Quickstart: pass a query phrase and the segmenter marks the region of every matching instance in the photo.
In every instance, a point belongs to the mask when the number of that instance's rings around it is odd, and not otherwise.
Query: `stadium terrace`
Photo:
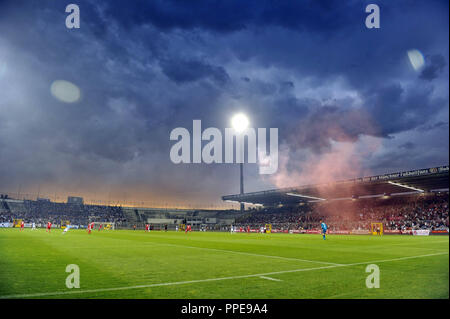
[[[444,191],[448,192],[449,178],[449,165],[444,166],[386,174],[382,175],[358,178],[350,180],[338,181],[333,183],[302,186],[269,190],[265,191],[223,196],[223,201],[241,202],[252,204],[257,204],[266,206],[289,205],[315,201],[331,201],[351,199],[351,200],[375,197],[382,197],[435,192]]]

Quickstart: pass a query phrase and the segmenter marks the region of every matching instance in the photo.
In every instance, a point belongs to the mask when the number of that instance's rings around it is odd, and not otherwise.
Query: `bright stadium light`
[[[263,205],[258,203],[246,202],[241,202],[248,205],[258,206],[259,207],[263,207]]]
[[[316,197],[304,195],[293,193],[287,193],[285,194],[291,196],[302,197],[322,201],[326,200],[327,199]]]
[[[231,120],[232,126],[236,132],[240,133],[247,129],[248,125],[249,125],[249,121],[246,115],[242,113],[237,113],[239,114],[234,115]]]
[[[416,188],[409,186],[394,182],[390,181],[387,183],[394,185],[405,188],[413,190],[420,192],[424,192],[424,190]]]

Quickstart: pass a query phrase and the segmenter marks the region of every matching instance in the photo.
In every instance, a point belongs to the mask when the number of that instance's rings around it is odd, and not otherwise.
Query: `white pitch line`
[[[416,247],[408,246],[407,248],[413,249],[417,249],[428,250],[439,252],[446,252],[445,250],[439,249],[430,248]]]
[[[398,244],[380,245],[371,246],[372,250],[374,248],[388,248],[392,246],[408,246],[404,248],[418,249],[427,250],[432,250],[438,252],[446,252],[445,250],[433,248],[429,248],[413,246],[410,246],[410,243],[396,243]],[[445,241],[424,241],[419,243],[422,244],[426,244],[445,243],[449,243],[449,241],[447,240]]]
[[[261,276],[258,278],[260,278],[273,281],[282,281],[282,280],[269,277],[265,276]]]
[[[149,242],[144,244],[137,245],[133,245],[133,247],[137,247],[142,246],[142,247],[161,246],[170,246],[175,247],[195,249],[212,251],[230,253],[260,257],[271,258],[283,260],[295,261],[299,261],[308,263],[312,263],[328,265],[332,265],[339,266],[344,264],[333,263],[322,261],[302,259],[298,258],[291,257],[287,257],[272,255],[268,255],[253,253],[237,251],[221,249],[210,248],[193,246],[183,245],[164,243]],[[69,247],[70,249],[79,248],[84,248],[88,249],[90,247]],[[128,246],[115,246],[110,248],[125,247],[130,247]]]
[[[244,255],[262,257],[279,259],[283,260],[298,261],[310,263],[314,263],[321,264],[337,266],[342,266],[343,264],[334,263],[314,260],[309,260],[297,258],[289,257],[285,257],[272,255],[268,255],[252,253],[238,251],[219,249],[201,247],[191,246],[182,245],[170,244],[162,244],[156,243],[154,244],[165,246],[172,246],[179,247],[196,249],[214,251],[230,253],[240,254]]]
[[[381,260],[377,261],[369,262],[362,262],[349,264],[343,265],[346,266],[350,266],[367,264],[378,263],[394,261],[398,261],[411,259],[418,258],[433,256],[449,254],[449,252],[439,252],[441,253],[437,253],[422,255],[415,256],[403,257],[392,259]]]
[[[264,277],[274,275],[290,273],[311,271],[315,270],[336,268],[341,267],[347,267],[366,264],[372,264],[395,261],[405,260],[426,257],[448,254],[448,252],[443,253],[439,253],[423,255],[404,257],[389,259],[366,262],[362,262],[349,264],[339,264],[313,268],[307,268],[272,272],[256,274],[245,275],[225,277],[214,278],[195,280],[175,282],[161,283],[145,285],[130,286],[126,287],[106,288],[86,290],[77,290],[41,293],[27,294],[23,294],[0,296],[0,299],[21,298],[26,298],[50,296],[70,295],[75,294],[92,293],[116,291],[125,290],[147,288],[177,285],[208,282],[227,280],[248,278],[257,277]]]

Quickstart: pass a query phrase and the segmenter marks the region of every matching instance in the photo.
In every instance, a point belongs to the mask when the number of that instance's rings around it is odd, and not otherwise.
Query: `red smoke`
[[[279,156],[279,168],[276,174],[269,176],[270,181],[278,188],[332,183],[338,181],[372,175],[371,171],[365,168],[365,161],[381,146],[381,139],[373,137],[375,129],[368,117],[358,111],[346,113],[349,117],[345,121],[336,118],[328,119],[322,122],[309,118],[313,123],[303,122],[304,129],[298,129],[300,134],[305,132],[310,138],[321,142],[327,146],[319,152],[311,148],[303,148],[297,143],[299,150],[294,149],[285,144],[280,147]],[[351,201],[334,201],[330,202],[324,202],[319,205],[318,211],[324,215],[340,213],[342,218],[352,218],[359,215]],[[352,135],[348,133],[349,127],[343,127],[348,121],[352,122],[357,121],[350,130],[359,129],[365,126],[365,132],[369,132],[371,136],[360,134]],[[316,196],[329,198],[330,193],[338,192],[339,186],[327,187],[327,195],[321,193],[325,188],[318,187]],[[306,143],[304,135],[294,135],[290,137]],[[315,132],[316,136],[311,136],[311,132]]]

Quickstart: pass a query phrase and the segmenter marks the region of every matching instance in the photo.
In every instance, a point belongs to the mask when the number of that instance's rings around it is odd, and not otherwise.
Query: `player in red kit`
[[[24,221],[21,221],[20,230],[21,231],[25,230],[24,229]]]
[[[91,234],[91,224],[88,224],[87,228],[88,234]]]
[[[247,226],[247,232],[250,233],[250,226]]]
[[[149,224],[146,224],[145,228],[145,232],[148,232],[149,230]]]
[[[49,221],[47,224],[47,228],[46,232],[50,232],[51,230],[52,223]]]

